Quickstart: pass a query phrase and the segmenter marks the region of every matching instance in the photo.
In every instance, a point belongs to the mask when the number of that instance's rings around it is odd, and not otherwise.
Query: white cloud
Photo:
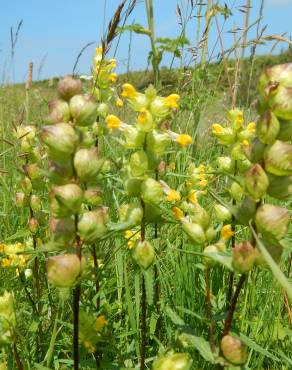
[[[292,0],[268,0],[267,3],[270,6],[285,6],[292,5]]]

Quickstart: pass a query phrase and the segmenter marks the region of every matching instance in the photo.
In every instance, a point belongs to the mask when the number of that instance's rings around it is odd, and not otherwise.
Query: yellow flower
[[[116,106],[119,108],[122,108],[124,105],[124,103],[122,99],[118,98],[117,98],[116,102]]]
[[[174,109],[178,108],[178,102],[180,98],[180,96],[176,94],[173,94],[169,95],[170,96],[164,98],[164,101],[167,107],[168,106],[170,108]]]
[[[242,141],[242,145],[247,148],[251,147],[250,146],[250,142],[249,144],[248,139],[247,141],[246,139]]]
[[[117,81],[117,74],[115,73],[110,73],[109,78],[110,81],[114,83]]]
[[[124,236],[125,234],[125,238],[128,239],[127,245],[128,243],[128,248],[131,249],[135,246],[137,239],[138,241],[141,237],[141,233],[140,231],[132,230],[126,230]]]
[[[175,162],[171,162],[168,167],[168,168],[170,171],[174,171],[176,167]]]
[[[116,68],[117,64],[116,58],[115,60],[114,58],[109,60],[109,65],[111,68],[112,69]]]
[[[167,201],[171,202],[175,201],[179,201],[181,200],[181,196],[179,192],[173,189],[170,189],[170,190],[167,195],[166,200],[167,198]]]
[[[176,207],[173,207],[172,210],[174,216],[176,220],[180,220],[184,217],[184,213],[183,212],[180,208]]]
[[[235,119],[235,123],[241,126],[244,120],[243,117],[243,113],[242,111],[238,111],[238,112]]]
[[[250,122],[247,126],[247,128],[246,128],[248,132],[249,133],[251,134],[255,133],[256,129],[256,125],[255,122]]]
[[[197,184],[199,186],[204,187],[208,186],[208,180],[204,179],[200,180]]]
[[[227,240],[231,238],[231,237],[235,235],[235,231],[232,230],[232,226],[229,224],[225,225],[224,225],[221,230],[220,235],[223,240]]]
[[[3,258],[1,263],[2,267],[10,267],[12,263],[13,262],[11,258]]]
[[[188,198],[191,203],[196,204],[197,204],[198,200],[197,199],[197,195],[195,190],[192,190],[189,195]]]
[[[96,322],[95,327],[97,331],[101,331],[104,327],[106,324],[107,326],[107,321],[104,315],[99,316],[96,320]]]
[[[4,253],[5,249],[5,244],[0,243],[0,253]]]
[[[212,126],[212,133],[215,134],[219,134],[223,132],[223,128],[220,124],[214,123]]]
[[[84,341],[84,346],[89,353],[91,353],[95,352],[96,349],[94,345],[89,341]]]
[[[142,108],[140,113],[139,114],[137,119],[139,123],[144,124],[147,120],[147,112],[145,108]]]
[[[117,116],[113,115],[108,115],[106,118],[106,120],[107,128],[111,129],[115,129],[120,128],[121,125],[121,121]]]
[[[123,90],[121,94],[123,97],[128,98],[130,99],[135,97],[137,93],[136,90],[133,85],[129,84],[130,83],[125,83],[123,86]]]
[[[185,147],[192,144],[192,140],[191,136],[184,134],[180,134],[176,139],[176,141],[180,146]]]
[[[97,47],[95,51],[96,51],[96,55],[99,56],[101,56],[103,52],[103,50],[102,46],[98,46],[100,47]]]

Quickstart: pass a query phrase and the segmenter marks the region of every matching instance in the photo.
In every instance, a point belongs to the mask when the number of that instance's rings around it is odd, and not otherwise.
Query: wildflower
[[[176,167],[175,162],[171,162],[168,166],[168,168],[170,171],[174,171]]]
[[[123,98],[124,97],[130,99],[134,98],[137,94],[136,90],[133,85],[129,84],[130,83],[125,83],[123,86],[123,90],[121,94]]]
[[[107,128],[111,129],[115,129],[120,128],[121,124],[121,121],[117,116],[113,115],[108,115],[106,119]]]
[[[117,98],[116,102],[116,106],[119,108],[122,108],[124,105],[124,103],[122,99],[118,98]]]
[[[177,136],[176,141],[180,146],[184,147],[188,146],[192,144],[192,140],[191,136],[185,134],[181,134]]]
[[[198,202],[197,197],[196,191],[194,190],[192,190],[189,195],[188,198],[188,199],[191,203],[196,204]]]
[[[115,69],[117,65],[117,63],[116,59],[113,58],[109,60],[109,66],[111,69]]]
[[[144,124],[146,123],[147,117],[147,110],[144,108],[142,108],[140,113],[139,114],[137,119],[139,123]]]
[[[219,134],[221,134],[223,132],[223,128],[220,124],[214,123],[212,126],[212,132],[214,135]]]
[[[172,94],[168,96],[169,97],[164,98],[165,103],[169,108],[176,109],[178,108],[178,101],[180,98],[180,96],[176,94]]]
[[[251,134],[255,133],[256,129],[256,125],[255,122],[250,122],[247,126],[247,128],[246,128],[249,133]]]
[[[94,345],[93,345],[91,341],[84,341],[84,346],[89,353],[94,353],[96,349]]]
[[[113,83],[115,83],[117,80],[117,74],[115,73],[110,73],[109,78],[109,80]]]
[[[231,238],[231,237],[235,235],[235,231],[232,230],[232,226],[229,224],[225,225],[224,225],[221,230],[220,235],[222,239],[227,240]]]
[[[249,144],[248,139],[247,141],[246,139],[242,141],[242,145],[246,148],[249,148],[250,146],[250,142]]]
[[[98,56],[102,55],[103,51],[103,47],[102,46],[98,46],[100,47],[97,47],[95,51],[96,51],[96,55]]]
[[[95,327],[95,328],[97,331],[101,331],[106,324],[107,326],[107,321],[104,315],[99,316],[96,320]]]
[[[174,216],[176,220],[180,220],[184,217],[184,213],[183,212],[180,208],[176,207],[173,207],[172,210]]]
[[[141,232],[136,230],[126,230],[125,233],[125,237],[128,241],[127,244],[129,249],[132,249],[135,245],[137,240],[140,240],[141,236]]]
[[[173,189],[170,189],[170,190],[167,195],[166,200],[167,198],[167,201],[171,202],[175,201],[179,201],[181,200],[181,196],[179,192]]]

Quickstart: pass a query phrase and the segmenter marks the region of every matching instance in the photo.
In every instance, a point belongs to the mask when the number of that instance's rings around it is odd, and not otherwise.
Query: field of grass
[[[0,370],[25,369],[47,370],[52,369],[130,369],[177,370],[200,369],[249,369],[284,370],[292,369],[292,270],[291,226],[279,240],[263,245],[262,234],[256,234],[255,212],[264,203],[276,205],[291,214],[291,137],[285,140],[290,151],[287,156],[285,179],[290,181],[289,195],[283,200],[273,198],[265,191],[254,201],[246,182],[245,172],[255,164],[250,162],[244,170],[238,169],[242,158],[236,159],[232,175],[218,169],[218,157],[230,156],[236,139],[224,145],[217,139],[213,123],[228,125],[227,112],[238,107],[243,113],[242,130],[260,118],[254,102],[259,95],[258,80],[264,68],[292,61],[291,48],[278,55],[252,55],[243,59],[222,58],[220,62],[173,69],[159,66],[156,47],[152,44],[152,71],[133,71],[120,76],[114,85],[100,83],[109,61],[104,53],[96,64],[102,72],[94,72],[92,81],[83,81],[82,93],[94,93],[98,104],[107,103],[108,113],[99,113],[97,125],[79,128],[71,111],[71,124],[79,135],[79,148],[93,146],[106,161],[94,181],[84,182],[75,167],[68,181],[57,183],[60,187],[71,182],[81,187],[83,194],[83,206],[64,216],[56,217],[52,210],[54,183],[49,173],[48,160],[71,163],[74,155],[55,158],[43,135],[43,126],[47,127],[48,102],[56,98],[59,80],[33,81],[29,89],[23,84],[0,86],[0,282]],[[176,100],[166,114],[155,118],[158,130],[162,135],[169,131],[172,142],[156,156],[151,151],[147,141],[154,128],[148,130],[139,152],[146,151],[146,157],[134,163],[133,156],[138,150],[125,148],[123,125],[115,129],[108,115],[115,115],[124,123],[134,125],[144,122],[143,109],[133,109],[133,98],[125,93],[124,83],[130,83],[142,94],[152,83],[161,97],[180,94],[179,109],[175,108]],[[243,203],[230,189],[233,183],[241,184],[244,199],[249,198],[256,205],[246,224],[238,221],[245,211],[223,219],[216,218],[214,206],[221,203],[231,210]],[[96,222],[106,230],[92,241],[76,226],[84,214],[92,211],[92,207],[101,210],[101,206],[107,206],[109,219]],[[242,271],[235,267],[233,249],[243,241],[249,241],[266,262]],[[52,278],[47,262],[51,256],[78,256],[79,270],[73,282],[66,284],[67,272],[58,265]],[[57,234],[63,241],[57,246],[54,230],[50,223],[52,218],[70,218],[75,227],[74,238],[66,239],[66,229]],[[244,361],[231,361],[220,344],[223,336],[228,334],[241,339],[240,348],[236,347],[237,357],[244,356]],[[159,199],[153,188],[131,193],[127,180],[136,179],[135,187],[150,178],[162,184],[165,192]],[[184,226],[184,218],[176,216],[174,208],[182,212],[190,224],[204,224],[204,242],[199,242]],[[84,200],[84,193],[94,185],[102,192],[102,200],[95,206]],[[143,216],[138,223],[129,222],[129,212],[122,216],[126,204],[141,209]],[[25,197],[38,196],[41,204],[21,204],[15,200],[16,193],[26,193]],[[19,128],[31,126],[37,127],[32,147],[26,141],[27,133],[19,134]],[[136,257],[137,245],[146,241],[150,243],[155,256],[151,257],[145,249]],[[154,34],[154,26],[151,21],[152,0],[147,0],[150,36]],[[32,163],[42,170],[35,178],[27,172]],[[178,145],[180,134],[190,135],[192,143]],[[13,293],[13,305],[5,302],[4,292]],[[95,137],[95,143],[84,144],[87,132]],[[124,95],[124,105],[118,109],[115,97]],[[214,243],[217,249],[207,256],[203,251]],[[109,86],[113,87],[108,100],[95,92],[109,92]],[[276,216],[271,215],[269,227],[276,230]],[[230,226],[230,235],[224,236],[224,225]],[[212,227],[214,234],[209,240],[205,235]],[[37,219],[37,231],[28,221]],[[33,187],[28,189],[24,181],[29,178]],[[291,97],[286,102],[291,115]],[[190,198],[193,191],[198,199]],[[66,207],[64,199],[59,207]],[[141,172],[147,160],[147,169]],[[252,145],[254,137],[246,145]],[[69,264],[69,270],[77,267]],[[86,264],[82,272],[80,266]]]

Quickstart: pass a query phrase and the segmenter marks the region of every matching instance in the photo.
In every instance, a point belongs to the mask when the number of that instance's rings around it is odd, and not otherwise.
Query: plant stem
[[[152,65],[154,76],[154,86],[158,88],[159,82],[159,64],[156,46],[155,43],[155,38],[154,19],[153,4],[153,0],[145,0],[146,10],[148,22],[148,26],[150,31],[150,36],[149,34],[151,44],[152,54]]]
[[[16,343],[14,343],[13,346],[13,351],[16,363],[18,370],[24,370],[24,367],[20,358],[17,348]]]
[[[233,317],[238,299],[239,295],[245,281],[246,277],[246,275],[244,274],[242,274],[238,283],[236,290],[232,299],[224,326],[222,337],[223,335],[223,337],[228,334],[230,330],[232,325]]]
[[[215,352],[216,350],[215,344],[214,341],[214,323],[212,319],[212,314],[211,297],[210,278],[210,270],[211,269],[207,268],[205,276],[206,286],[206,292],[207,312],[207,316],[209,324],[209,339],[212,352]]]
[[[146,345],[146,338],[147,332],[146,323],[147,313],[146,298],[145,279],[143,274],[142,273],[141,294],[141,315],[140,328],[141,332],[140,351],[140,370],[144,370],[145,368]],[[145,239],[145,205],[143,201],[144,200],[141,200],[141,204],[143,211],[143,218],[141,224],[141,241],[143,242]]]

